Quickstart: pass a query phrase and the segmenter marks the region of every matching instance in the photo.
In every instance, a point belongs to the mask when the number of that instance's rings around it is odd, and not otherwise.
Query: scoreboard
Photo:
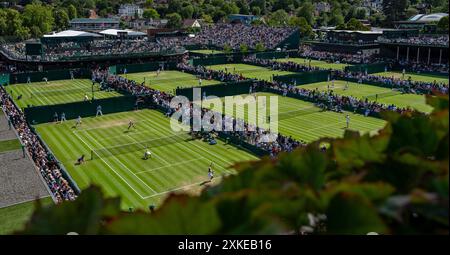
[[[33,56],[42,55],[43,51],[42,44],[39,42],[27,42],[25,46],[26,54],[26,55]]]

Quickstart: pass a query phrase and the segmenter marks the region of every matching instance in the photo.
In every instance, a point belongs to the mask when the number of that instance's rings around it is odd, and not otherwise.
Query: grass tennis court
[[[219,50],[201,49],[203,50],[190,50],[191,53],[207,54],[212,54],[212,55],[216,54],[220,54],[224,53],[223,51]]]
[[[269,109],[270,101],[270,96],[274,96],[278,97],[278,129],[280,133],[307,142],[311,142],[324,137],[341,137],[344,133],[346,126],[345,113],[340,113],[329,111],[323,111],[311,103],[293,98],[279,96],[271,93],[257,93],[256,96],[263,96],[267,97],[267,116],[270,115]],[[349,129],[363,132],[375,132],[384,127],[385,121],[377,118],[369,117],[365,117],[359,114],[348,113],[350,117],[350,124]],[[248,120],[247,106],[238,110],[234,108],[234,117],[239,112],[245,116],[244,118],[251,123],[255,123]],[[211,108],[212,106],[208,105],[208,100],[202,106]],[[240,96],[245,97],[248,94]],[[223,103],[224,98],[221,98]]]
[[[17,139],[13,139],[11,140],[0,140],[0,153],[9,151],[16,150],[20,149],[21,147],[20,141]]]
[[[61,124],[48,123],[35,126],[37,130],[57,157],[64,165],[81,189],[85,188],[92,183],[101,186],[108,196],[120,195],[122,199],[122,206],[125,210],[130,207],[147,209],[150,204],[158,204],[170,191],[185,191],[194,192],[200,190],[207,177],[208,166],[213,162],[213,170],[216,176],[213,180],[213,184],[219,182],[222,174],[229,174],[232,170],[227,168],[237,162],[258,159],[254,155],[231,145],[225,145],[220,139],[216,145],[211,145],[201,140],[192,140],[186,133],[174,132],[170,126],[170,119],[165,117],[162,113],[154,110],[140,110],[142,111],[125,112],[83,119],[83,125],[77,129],[72,128],[75,119]],[[147,145],[153,154],[151,159],[144,160],[143,155]],[[76,161],[83,153],[88,161],[81,165],[75,165]],[[129,120],[134,120],[137,129],[127,130]],[[90,151],[95,150],[94,159],[90,159]]]
[[[398,91],[394,91],[390,89],[371,85],[348,82],[348,89],[344,90],[346,81],[339,80],[335,80],[334,85],[334,89],[331,82],[322,82],[314,83],[303,85],[297,86],[299,87],[312,90],[317,89],[321,91],[325,91],[328,90],[328,86],[336,93],[342,95],[349,96],[353,96],[359,98],[364,98],[368,97],[372,101],[376,100],[381,103],[388,104],[393,104],[400,107],[410,107],[418,110],[423,112],[430,113],[433,108],[429,105],[427,105],[425,99],[425,95],[409,94],[402,94]],[[377,100],[375,95],[379,95]]]
[[[21,230],[29,219],[34,210],[35,205],[35,201],[26,202],[2,208],[0,208],[0,235],[10,234],[13,232]],[[44,207],[50,205],[54,202],[53,201],[50,196],[45,198],[41,198],[40,201]]]
[[[293,74],[293,72],[272,70],[264,67],[257,66],[245,64],[225,64],[221,65],[214,65],[206,67],[209,69],[216,70],[225,70],[225,69],[229,72],[238,74],[242,74],[244,77],[257,79],[271,81],[273,75],[282,75]]]
[[[5,88],[9,94],[13,97],[15,102],[20,108],[24,108],[28,106],[36,106],[60,104],[83,101],[86,94],[91,100],[92,92],[92,81],[85,79],[76,79],[74,80],[67,80],[49,81],[47,85],[45,82],[36,82],[29,84],[23,83],[25,84],[10,85]],[[119,93],[114,91],[109,92],[103,91],[99,91],[99,86],[97,83],[94,87],[94,95],[95,99],[110,98],[110,97],[123,96]],[[22,95],[21,99],[17,98]]]
[[[133,80],[140,84],[145,81],[145,85],[151,88],[166,92],[173,93],[177,87],[190,87],[199,86],[199,80],[196,76],[191,74],[178,71],[169,70],[163,71],[157,76],[157,72],[145,72],[124,74],[120,75],[128,79]],[[212,80],[206,80],[202,79],[202,86],[216,84],[220,83],[220,81]]]
[[[311,60],[304,58],[279,58],[281,59],[276,59],[276,61],[281,62],[292,62],[304,65],[309,65],[310,63],[312,67],[317,67],[326,69],[330,69],[343,70],[346,66],[350,66],[349,64],[337,63],[329,63],[325,61],[311,59]]]
[[[395,72],[397,71],[391,71],[389,72],[385,72],[375,73],[372,75],[377,75],[387,77],[394,77],[400,79],[405,79],[405,80],[411,77],[411,80],[415,81],[432,82],[436,81],[437,82],[442,83],[449,84],[449,77],[448,76],[442,75],[424,74],[410,73],[409,72],[405,73],[404,78],[401,71]]]

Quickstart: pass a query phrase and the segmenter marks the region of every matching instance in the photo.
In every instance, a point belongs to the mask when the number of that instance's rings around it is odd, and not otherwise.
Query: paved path
[[[21,149],[17,150],[0,153],[0,208],[11,205],[40,198],[49,196],[49,192],[42,179],[36,169],[32,160],[27,157],[23,158],[23,153]],[[17,138],[13,130],[9,130],[8,123],[3,113],[0,108],[0,140],[8,140],[17,139]]]

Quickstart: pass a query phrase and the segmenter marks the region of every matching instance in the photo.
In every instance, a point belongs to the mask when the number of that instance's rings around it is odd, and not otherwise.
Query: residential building
[[[75,18],[77,19],[73,19],[69,22],[70,24],[70,29],[74,30],[85,31],[101,31],[107,29],[119,29],[120,22],[118,19],[106,18],[99,18],[95,19],[85,18]]]
[[[119,8],[118,13],[121,18],[127,19],[142,18],[144,10],[139,6],[134,4],[121,4]]]

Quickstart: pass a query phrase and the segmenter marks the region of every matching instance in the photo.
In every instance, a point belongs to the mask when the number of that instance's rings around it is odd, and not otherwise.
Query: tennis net
[[[97,149],[91,150],[91,157],[92,159],[96,158],[100,158],[112,156],[134,152],[141,150],[143,150],[147,148],[151,150],[153,148],[160,147],[183,142],[186,142],[192,139],[186,132],[185,134],[175,135],[157,138],[147,140],[143,141],[125,144]]]

